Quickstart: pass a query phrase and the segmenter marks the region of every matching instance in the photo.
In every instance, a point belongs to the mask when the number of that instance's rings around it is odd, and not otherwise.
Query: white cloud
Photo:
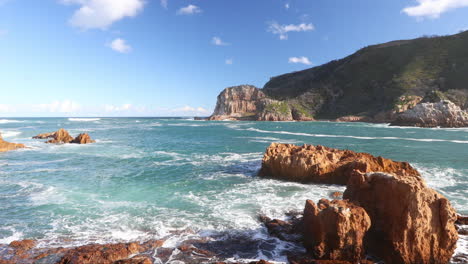
[[[185,7],[180,8],[177,12],[177,14],[182,15],[188,15],[192,14],[201,13],[202,11],[199,7],[191,4]]]
[[[269,25],[268,31],[274,34],[278,34],[281,40],[285,40],[288,39],[288,33],[291,32],[302,32],[311,31],[315,29],[314,25],[310,23],[303,23],[295,25],[293,24],[285,25],[281,25],[276,22],[270,22]]]
[[[76,4],[81,6],[73,15],[70,20],[70,23],[74,26],[84,29],[106,29],[115,22],[127,17],[134,17],[144,8],[144,0],[62,0],[63,3],[68,4]]]
[[[118,38],[114,40],[109,44],[109,47],[115,51],[122,53],[127,53],[131,52],[132,48],[131,46],[126,43],[126,40],[119,38]]]
[[[294,64],[301,63],[307,65],[312,65],[312,63],[309,59],[309,58],[303,56],[301,57],[290,57],[289,59],[289,63],[296,63]]]
[[[186,106],[180,108],[176,108],[169,111],[172,112],[174,114],[183,116],[186,115],[209,115],[211,112],[206,109],[202,107],[194,107],[186,105]]]
[[[225,64],[230,65],[234,64],[233,63],[233,59],[226,59],[225,62]]]
[[[168,0],[161,0],[160,2],[162,7],[166,8],[167,10],[168,6]]]
[[[288,3],[286,3],[284,7],[286,8],[284,9],[289,9],[290,8],[290,4]]]
[[[105,105],[104,107],[104,111],[107,112],[120,112],[134,110],[140,109],[142,107],[135,107],[131,104],[124,104],[120,106],[110,105]]]
[[[10,32],[7,30],[0,29],[0,37],[8,34]]]
[[[402,11],[408,15],[421,18],[425,17],[434,18],[438,18],[441,14],[451,10],[464,7],[468,7],[468,0],[415,0],[419,3],[414,6],[410,6],[403,9]]]
[[[69,100],[65,100],[63,101],[55,101],[51,103],[47,104],[41,104],[33,105],[32,107],[34,112],[40,112],[59,113],[71,113],[78,112],[81,108],[81,106],[77,103],[73,101]]]
[[[211,43],[218,46],[223,46],[230,45],[230,44],[223,41],[222,40],[220,37],[213,37]]]

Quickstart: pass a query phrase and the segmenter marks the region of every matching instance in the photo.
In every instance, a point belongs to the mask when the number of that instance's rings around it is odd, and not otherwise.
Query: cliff
[[[234,88],[228,88],[220,94],[214,115],[237,120],[241,119],[236,115],[253,120],[264,120],[279,121],[325,119],[340,121],[389,122],[394,122],[405,112],[422,103],[438,103],[443,100],[447,100],[460,107],[461,115],[468,114],[468,55],[468,31],[454,35],[439,37],[426,37],[410,40],[397,41],[366,47],[347,57],[316,67],[271,78],[261,90],[251,86],[239,86],[250,88],[246,92],[251,95],[248,104],[244,106],[244,99],[226,90]],[[432,124],[438,126],[450,126],[454,123],[466,127],[465,123],[453,120]],[[440,95],[429,101],[420,101],[434,93]],[[416,125],[408,121],[405,125]],[[449,114],[448,118],[459,115]],[[232,106],[242,106],[237,108]]]

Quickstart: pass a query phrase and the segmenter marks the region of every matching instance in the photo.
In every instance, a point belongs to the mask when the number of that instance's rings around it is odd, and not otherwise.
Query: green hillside
[[[440,91],[443,96],[464,108],[468,108],[468,31],[454,35],[439,37],[424,37],[412,40],[395,41],[383,44],[366,47],[343,59],[330,62],[324,65],[301,71],[274,77],[264,86],[263,91],[270,97],[280,100],[286,100],[292,104],[299,104],[312,115],[318,118],[334,118],[346,115],[359,115],[372,116],[380,112],[394,109],[397,104],[401,103],[400,97],[404,95],[415,95],[423,97],[430,91]]]

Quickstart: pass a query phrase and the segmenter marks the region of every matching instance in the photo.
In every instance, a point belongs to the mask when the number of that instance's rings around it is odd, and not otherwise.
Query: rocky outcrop
[[[326,199],[321,199],[317,205],[310,200],[306,200],[303,223],[304,227],[303,238],[306,249],[313,254],[315,258],[319,259],[351,261],[353,263],[359,263],[364,257],[363,239],[365,234],[371,225],[371,220],[364,209],[348,201],[342,200],[336,200],[330,201]]]
[[[137,242],[129,243],[103,244],[92,244],[71,248],[36,248],[36,241],[32,240],[23,240],[21,241],[13,241],[6,247],[1,245],[2,252],[0,255],[0,263],[5,264],[27,263],[68,264],[93,264],[97,263],[104,264],[127,263],[138,264],[149,264],[153,263],[150,254],[157,248],[162,247],[163,240],[153,240],[142,243]]]
[[[248,85],[243,85],[226,88],[218,95],[217,102],[213,115],[208,118],[210,120],[240,119],[254,119],[256,115],[258,105],[261,99],[265,97],[264,93],[259,89],[254,86]]]
[[[458,236],[454,224],[457,218],[456,213],[446,198],[432,189],[427,187],[422,178],[418,177],[407,177],[401,174],[371,173],[363,173],[355,172],[347,183],[347,188],[344,194],[344,198],[356,203],[363,207],[369,215],[372,222],[372,226],[366,235],[365,245],[369,252],[381,258],[387,263],[448,263],[455,249]]]
[[[80,134],[75,138],[74,138],[69,134],[67,130],[66,130],[62,128],[55,132],[53,132],[40,134],[33,137],[33,139],[45,139],[52,138],[45,143],[58,144],[66,144],[70,143],[75,144],[86,144],[95,143],[95,141],[91,139],[91,138],[88,133],[84,133]]]
[[[84,133],[80,134],[74,139],[69,143],[80,144],[88,144],[95,143],[95,140],[92,140],[88,133]]]
[[[399,114],[396,119],[391,125],[406,126],[433,127],[468,127],[468,111],[462,110],[461,108],[450,101],[446,100],[443,100],[436,103],[422,103],[418,104],[414,107]]]
[[[262,166],[259,175],[263,177],[267,177],[284,180],[307,183],[319,183],[338,184],[345,185],[354,171],[358,170],[362,172],[381,172],[394,173],[400,175],[420,177],[420,175],[409,163],[394,161],[380,157],[375,157],[366,153],[358,153],[348,150],[342,150],[319,146],[308,145],[300,146],[289,144],[272,143],[265,152],[262,162]]]
[[[4,152],[18,149],[22,148],[26,148],[27,147],[23,144],[11,143],[3,140],[3,139],[0,133],[0,152]]]

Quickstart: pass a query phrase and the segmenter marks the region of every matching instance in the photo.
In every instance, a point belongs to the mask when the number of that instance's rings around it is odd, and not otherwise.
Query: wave
[[[15,123],[23,123],[24,121],[17,120],[7,119],[0,119],[0,124]]]
[[[15,137],[21,134],[23,132],[17,131],[1,131],[0,134],[3,138]]]
[[[359,136],[341,135],[319,134],[313,134],[297,132],[279,131],[272,131],[264,130],[253,128],[249,128],[245,129],[238,129],[243,130],[264,133],[281,134],[301,136],[314,137],[318,137],[341,138],[348,138],[368,140],[405,140],[409,141],[432,142],[447,142],[463,144],[468,144],[468,141],[460,140],[433,139],[410,138],[392,137],[373,137]]]
[[[93,122],[101,120],[101,118],[68,118],[69,121],[78,122]]]

